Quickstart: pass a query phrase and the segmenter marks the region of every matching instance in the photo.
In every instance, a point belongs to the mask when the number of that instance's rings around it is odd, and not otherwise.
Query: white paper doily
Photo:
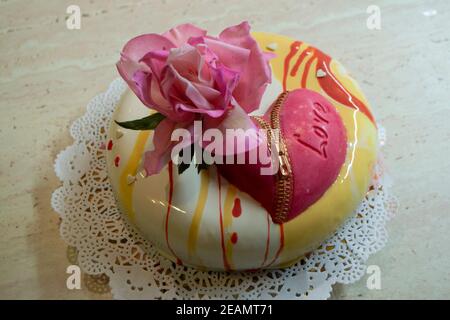
[[[209,299],[328,299],[334,283],[348,284],[359,280],[366,272],[365,262],[369,256],[382,248],[387,240],[386,223],[395,212],[397,205],[395,198],[389,194],[389,182],[378,165],[376,178],[369,192],[354,216],[329,239],[305,258],[290,268],[249,273],[206,272],[177,265],[162,257],[121,214],[117,207],[107,174],[104,143],[114,109],[127,85],[120,79],[115,79],[106,92],[97,96],[87,105],[87,113],[73,123],[70,132],[75,141],[58,155],[55,162],[55,171],[63,185],[52,194],[52,206],[62,219],[60,230],[63,239],[78,250],[78,263],[84,272],[91,275],[107,274],[114,298],[123,299]],[[384,129],[379,129],[381,145],[385,140]]]

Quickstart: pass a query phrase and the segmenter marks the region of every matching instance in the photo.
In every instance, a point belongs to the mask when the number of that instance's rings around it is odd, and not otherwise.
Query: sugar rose
[[[271,81],[271,71],[268,61],[271,57],[262,51],[250,33],[250,26],[246,21],[241,24],[227,28],[216,37],[208,35],[206,31],[191,24],[180,25],[162,34],[145,34],[132,39],[123,48],[117,67],[120,74],[144,105],[161,113],[164,117],[155,130],[153,141],[155,148],[145,155],[144,167],[149,175],[157,173],[169,162],[171,151],[176,142],[171,141],[171,134],[174,129],[181,128],[192,130],[194,120],[201,120],[204,129],[216,128],[220,130],[240,128],[247,130],[256,129],[248,114],[258,108],[266,87]]]

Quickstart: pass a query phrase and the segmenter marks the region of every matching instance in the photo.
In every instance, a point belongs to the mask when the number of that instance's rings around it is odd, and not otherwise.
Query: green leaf
[[[115,121],[118,125],[124,128],[134,130],[154,130],[158,125],[165,117],[163,114],[159,113],[155,113],[151,115],[140,119],[130,121],[122,122]]]

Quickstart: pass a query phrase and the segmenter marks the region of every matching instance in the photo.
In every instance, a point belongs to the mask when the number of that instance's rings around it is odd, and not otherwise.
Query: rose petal
[[[119,73],[133,91],[137,94],[137,89],[133,80],[134,75],[138,69],[149,73],[150,68],[143,63],[139,62],[144,55],[150,51],[163,50],[167,50],[174,47],[173,43],[163,36],[156,34],[145,34],[136,37],[128,41],[123,48],[121,53],[121,57],[119,61],[116,65]]]
[[[188,44],[195,47],[202,56],[207,64],[215,66],[215,62],[219,59],[217,55],[210,49],[208,47],[205,42],[206,37],[198,37],[196,38],[191,38],[188,42]]]
[[[219,39],[233,45],[249,49],[251,51],[248,62],[241,75],[239,83],[233,93],[233,96],[244,110],[248,113],[252,112],[258,108],[263,94],[267,86],[271,81],[271,71],[267,60],[268,56],[263,54],[257,43],[251,35],[250,32],[250,25],[246,22],[242,22],[241,24],[227,28],[219,34]]]
[[[117,65],[119,72],[126,81],[130,81],[136,70],[142,65],[145,71],[145,66],[139,63],[142,57],[149,52],[159,50],[168,50],[174,47],[174,45],[171,41],[164,37],[160,35],[156,34],[145,34],[136,37],[128,41],[122,49],[121,58]]]
[[[164,166],[170,161],[170,153],[173,143],[171,140],[171,135],[176,125],[176,123],[166,118],[160,122],[154,131],[153,141],[154,145],[154,149],[146,152],[144,156],[144,168],[146,171],[147,175],[151,175],[159,173]]]
[[[181,76],[189,80],[190,81],[194,81],[198,80],[198,73],[200,68],[205,65],[203,58],[195,47],[189,45],[185,45],[181,47],[171,50],[166,63],[173,66]]]
[[[210,110],[197,108],[188,106],[188,105],[182,103],[178,103],[175,108],[180,109],[187,112],[196,113],[205,114],[211,117],[216,118],[220,117],[224,114],[226,110],[224,109],[218,109]]]
[[[199,82],[205,85],[214,86],[214,80],[211,76],[209,70],[209,65],[216,66],[215,62],[218,58],[204,43],[204,37],[198,37],[196,38],[191,38],[188,43],[190,45],[196,48],[197,52],[201,56],[201,60],[197,68],[197,74]]]
[[[217,56],[218,60],[222,64],[231,69],[237,72],[243,72],[246,68],[251,52],[247,48],[239,47],[230,43],[224,42],[214,38],[210,37],[205,37],[204,41],[207,47]]]
[[[202,83],[193,83],[195,82],[191,83],[196,87],[199,92],[209,101],[212,102],[216,100],[221,97],[221,92],[215,89],[210,86],[205,85]]]
[[[181,148],[185,148],[195,142],[194,131],[194,126],[190,122],[184,123],[174,122],[166,118],[160,122],[154,131],[153,140],[154,148],[146,152],[144,156],[144,165],[143,165],[147,175],[158,174],[171,159],[171,153],[174,146],[179,144]],[[191,139],[176,141],[172,141],[172,132],[179,128],[183,128],[189,131]]]
[[[156,110],[167,116],[170,116],[172,112],[172,108],[170,104],[160,93],[159,87],[155,81],[153,81],[153,74],[139,70],[135,72],[132,78],[134,85],[136,89],[135,93],[142,103],[148,107]]]
[[[168,96],[170,95],[169,91],[175,87],[179,90],[181,90],[186,97],[198,108],[212,111],[213,107],[210,103],[198,90],[191,82],[179,74],[177,70],[171,65],[169,65],[167,70],[166,77],[170,79],[169,82],[164,82],[162,85],[164,93]],[[166,86],[169,84],[170,82],[170,86]]]
[[[278,56],[273,52],[271,52],[263,51],[263,54],[264,58],[267,62],[271,60],[272,59],[276,58]]]
[[[220,66],[216,68],[212,67],[211,66],[210,71],[213,76],[217,89],[221,92],[222,96],[222,101],[220,104],[221,107],[224,108],[229,106],[232,96],[233,92],[238,84],[240,77],[240,73],[230,69],[224,66]]]
[[[144,34],[136,37],[128,41],[121,52],[131,59],[135,61],[139,61],[145,54],[151,51],[164,50],[168,50],[175,47],[175,44],[166,38],[158,34],[150,34]]]
[[[217,128],[222,132],[224,144],[222,152],[219,152],[222,150],[217,150],[217,155],[225,155],[237,154],[242,152],[246,152],[255,148],[264,141],[265,137],[261,137],[259,134],[259,129],[253,122],[250,117],[237,103],[233,102],[233,108],[226,113],[221,119],[208,118],[204,118],[203,125],[204,130],[211,128]],[[226,133],[226,129],[241,129],[246,131],[246,135],[245,145],[238,145],[233,148],[227,147],[227,145],[231,146],[235,143]],[[203,144],[206,146],[207,142]]]
[[[191,37],[199,37],[207,35],[207,31],[199,28],[192,24],[186,23],[188,24],[182,24],[178,26],[173,28],[166,32],[161,35],[166,38],[177,47],[184,45]]]
[[[126,56],[122,54],[121,53],[121,58],[119,62],[117,62],[116,66],[118,71],[120,75],[127,83],[134,93],[137,94],[137,89],[135,83],[132,78],[136,71],[140,70],[145,71],[150,71],[148,67],[144,65],[130,59]]]
[[[169,56],[169,51],[165,50],[160,50],[156,51],[152,51],[144,55],[139,61],[147,65],[150,69],[154,77],[155,77],[159,82],[161,78],[161,74],[163,70],[166,65],[168,56]]]

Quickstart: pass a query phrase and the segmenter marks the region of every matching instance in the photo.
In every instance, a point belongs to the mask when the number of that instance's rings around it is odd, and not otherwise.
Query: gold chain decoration
[[[273,106],[271,113],[271,128],[279,130],[279,139],[275,143],[278,153],[280,169],[276,185],[276,192],[275,215],[272,220],[276,223],[282,223],[286,221],[292,198],[293,181],[292,170],[289,156],[285,142],[281,131],[280,118],[280,114],[281,108],[289,92],[285,91],[279,95]]]
[[[272,129],[279,129],[279,134],[278,141],[274,141],[277,155],[279,159],[279,165],[278,178],[276,184],[275,207],[274,209],[275,215],[272,220],[276,223],[282,223],[286,220],[290,205],[292,196],[293,182],[292,171],[288,151],[281,132],[280,123],[280,110],[288,94],[288,91],[281,93],[272,106],[271,117],[271,121],[270,126],[262,117],[252,117],[259,124],[261,128],[267,130],[268,147],[271,152],[272,142],[273,136]]]

